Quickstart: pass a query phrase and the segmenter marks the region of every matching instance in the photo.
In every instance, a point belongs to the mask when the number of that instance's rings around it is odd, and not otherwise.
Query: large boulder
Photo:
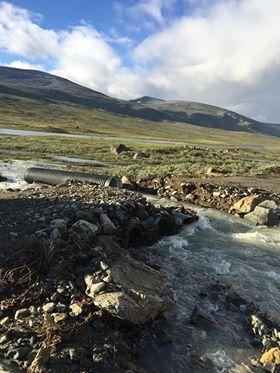
[[[247,196],[242,198],[233,205],[232,210],[240,214],[245,214],[249,213],[254,210],[257,205],[262,202],[262,198],[260,195],[254,194],[253,195]]]
[[[277,206],[275,202],[274,201],[266,200],[259,204],[253,211],[249,213],[244,216],[244,219],[247,220],[253,224],[257,225],[261,225],[272,226],[277,225],[279,221],[278,214]]]
[[[147,266],[144,264],[133,259],[127,255],[122,255],[106,272],[108,278],[110,278],[110,285],[107,291],[100,292],[92,296],[94,304],[101,309],[107,311],[115,317],[130,323],[138,325],[144,324],[156,317],[159,313],[170,310],[175,304],[171,294],[166,290],[166,276],[160,272]]]

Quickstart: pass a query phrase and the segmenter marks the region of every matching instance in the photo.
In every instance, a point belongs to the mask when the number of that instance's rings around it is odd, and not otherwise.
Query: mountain
[[[86,122],[89,129],[94,112],[96,118],[96,110],[109,115],[107,119],[126,118],[126,123],[130,124],[131,133],[136,129],[131,127],[138,125],[139,121],[134,123],[133,119],[151,122],[155,131],[155,122],[159,123],[182,124],[189,124],[197,126],[234,131],[241,131],[255,133],[261,133],[280,137],[280,125],[262,123],[225,109],[205,104],[185,101],[168,101],[146,96],[133,100],[128,101],[114,98],[72,82],[66,79],[43,72],[32,70],[27,70],[5,67],[0,67],[0,124],[4,126],[10,123],[28,123],[29,118],[37,120],[37,124],[47,122],[48,116],[59,124],[65,115],[69,123],[77,123]]]
[[[131,102],[140,104],[148,108],[155,109],[168,117],[170,121],[182,122],[209,128],[216,128],[233,131],[258,132],[278,136],[280,135],[280,124],[262,123],[239,114],[222,108],[197,102],[183,101],[169,101],[148,96],[144,96],[137,99],[129,101]]]

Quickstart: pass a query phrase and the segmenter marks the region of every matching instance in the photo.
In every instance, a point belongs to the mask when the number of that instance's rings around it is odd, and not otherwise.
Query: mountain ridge
[[[29,98],[38,101],[42,104],[45,102],[58,102],[71,105],[102,110],[117,115],[157,122],[184,123],[207,128],[219,129],[231,131],[239,131],[265,134],[280,137],[280,125],[260,122],[229,110],[206,104],[187,101],[165,100],[147,96],[128,101],[111,97],[103,93],[96,91],[73,82],[67,79],[44,72],[33,70],[20,69],[0,66],[0,103],[5,104],[5,99],[2,95],[9,95],[10,98],[15,97]]]

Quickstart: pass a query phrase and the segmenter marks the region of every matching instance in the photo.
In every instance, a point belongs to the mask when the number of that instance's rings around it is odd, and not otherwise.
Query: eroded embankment
[[[233,178],[231,182],[229,178],[211,178],[210,180],[192,179],[185,177],[176,178],[168,177],[163,178],[157,178],[149,180],[143,180],[139,182],[139,187],[143,190],[148,190],[154,192],[160,197],[168,198],[172,201],[178,201],[187,202],[201,206],[215,208],[245,219],[250,223],[257,225],[275,226],[279,225],[280,219],[280,192],[279,194],[280,182],[279,177],[272,182],[262,180],[263,184],[263,188],[242,184],[245,180],[241,181],[237,178]]]
[[[1,330],[0,351],[1,360],[12,369],[20,368],[29,371],[72,372],[97,370],[106,372],[131,370],[139,371],[132,335],[142,332],[142,326],[160,314],[171,309],[176,301],[166,285],[167,276],[156,266],[152,267],[134,258],[132,246],[137,252],[139,245],[152,244],[164,236],[178,233],[183,226],[197,220],[197,215],[192,211],[183,207],[167,208],[150,204],[140,195],[125,190],[105,189],[89,184],[71,183],[67,185],[19,192],[3,192],[0,201],[0,245],[1,253],[0,268],[1,278],[0,307],[1,311],[0,326]]]

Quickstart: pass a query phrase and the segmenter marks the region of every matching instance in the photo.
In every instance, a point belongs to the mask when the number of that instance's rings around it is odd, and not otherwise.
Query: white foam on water
[[[244,233],[235,233],[231,235],[231,237],[237,240],[250,242],[253,243],[257,243],[261,242],[271,244],[275,244],[280,245],[280,229],[279,232],[274,232],[273,229],[267,232],[267,228],[264,228],[265,232],[261,233],[259,230],[246,232]],[[277,229],[276,227],[275,230]]]
[[[199,215],[199,220],[194,223],[190,225],[186,226],[182,233],[183,234],[187,236],[191,236],[195,234],[200,231],[207,230],[215,230],[211,225],[209,219],[203,215]]]
[[[208,358],[217,366],[216,369],[217,372],[222,373],[236,372],[236,363],[229,357],[225,351],[220,348],[216,351],[212,353],[208,353],[204,356]]]
[[[166,237],[159,242],[159,245],[164,245],[164,246],[168,245],[174,249],[177,250],[181,250],[186,247],[187,247],[189,243],[188,243],[187,239],[181,237],[177,235],[175,236]]]
[[[24,181],[24,173],[27,168],[37,166],[41,166],[45,167],[48,165],[54,165],[43,161],[33,161],[15,160],[11,160],[13,161],[8,161],[0,163],[0,174],[9,180],[0,183],[0,190],[13,189],[18,189],[23,190],[40,186],[39,184],[29,184]]]
[[[212,262],[214,269],[216,273],[216,274],[221,275],[226,275],[230,274],[231,264],[232,263],[223,259],[220,259],[220,260],[216,262]]]

